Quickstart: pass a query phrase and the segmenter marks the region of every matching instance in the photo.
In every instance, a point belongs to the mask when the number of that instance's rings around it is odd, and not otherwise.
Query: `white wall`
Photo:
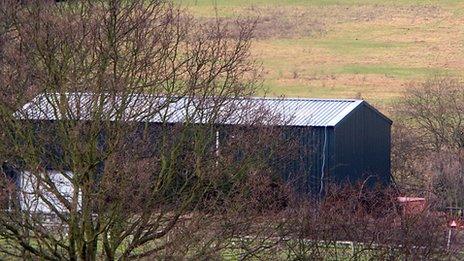
[[[48,175],[55,185],[57,190],[67,201],[72,202],[72,200],[74,189],[70,179],[74,174],[71,172],[64,172],[50,171],[43,173],[36,173],[35,175],[28,171],[26,171],[21,173],[20,194],[20,204],[22,210],[35,213],[54,214],[53,208],[57,209],[60,212],[65,213],[69,211],[61,201],[55,196],[56,194],[51,192],[51,188],[42,180],[41,180],[39,175]],[[78,209],[81,209],[82,196],[80,192],[78,195]],[[44,201],[40,196],[41,194],[45,199]],[[45,202],[49,200],[49,203]]]

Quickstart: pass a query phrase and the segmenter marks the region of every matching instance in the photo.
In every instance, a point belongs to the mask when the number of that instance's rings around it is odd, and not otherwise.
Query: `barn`
[[[392,121],[365,101],[353,99],[285,99],[284,102],[287,112],[293,112],[296,117],[285,127],[287,134],[298,138],[303,149],[308,148],[310,149],[301,151],[301,161],[297,162],[291,166],[287,173],[291,173],[297,169],[303,168],[307,176],[306,190],[310,190],[313,195],[322,193],[327,183],[332,182],[340,185],[348,183],[353,184],[360,182],[372,186],[376,184],[389,184],[391,180],[391,164],[390,160],[391,140],[391,127]]]
[[[296,140],[299,144],[296,159],[276,167],[286,180],[292,181],[297,173],[304,173],[303,181],[299,179],[294,183],[298,190],[310,194],[322,194],[328,183],[343,184],[361,182],[370,186],[377,184],[387,185],[391,180],[390,165],[391,128],[392,121],[365,101],[354,99],[323,99],[301,98],[265,98],[255,97],[242,99],[278,112],[287,119],[277,127],[282,129],[285,136]],[[53,111],[48,94],[41,94],[25,105],[18,112],[17,117],[26,120],[49,122],[61,120]],[[188,97],[176,99],[169,110],[175,110],[170,115],[168,121],[173,124],[182,122],[186,115],[182,111],[176,112],[175,108],[183,108]],[[65,93],[68,104],[82,104],[96,94],[84,93]],[[159,101],[162,97],[143,94],[137,96],[136,100],[144,105]],[[159,117],[142,117],[135,119],[130,119],[157,126],[161,121]],[[236,122],[228,121],[220,124],[223,132],[237,124]],[[78,112],[79,120],[89,120],[88,115]],[[218,132],[219,137],[225,137]],[[197,124],[202,124],[200,119]],[[139,108],[144,106],[134,106]]]

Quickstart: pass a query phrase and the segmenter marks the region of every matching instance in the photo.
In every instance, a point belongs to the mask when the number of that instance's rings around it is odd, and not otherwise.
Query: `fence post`
[[[452,234],[452,230],[457,227],[457,223],[454,220],[450,223],[449,228],[447,242],[447,249],[451,248],[450,247],[451,238]]]

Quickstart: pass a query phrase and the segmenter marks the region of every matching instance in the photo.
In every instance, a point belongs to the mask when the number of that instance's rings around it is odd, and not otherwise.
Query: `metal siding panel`
[[[335,128],[336,141],[336,145],[335,149],[336,159],[335,165],[337,165],[336,171],[338,177],[344,177],[337,180],[339,181],[348,180],[352,183],[359,182],[372,175],[376,175],[381,178],[382,182],[389,183],[390,171],[390,124],[382,118],[368,106],[361,106],[346,118]],[[374,184],[371,181],[370,185]]]
[[[297,157],[293,159],[284,166],[282,167],[283,171],[280,175],[292,184],[295,189],[301,193],[313,196],[318,196],[320,189],[320,183],[322,164],[325,129],[324,127],[285,127],[285,136],[291,139],[297,139],[299,146],[297,149]],[[327,141],[326,154],[325,175],[329,178],[331,174],[332,166],[334,159],[334,145],[333,136],[334,138],[333,128],[327,126]]]

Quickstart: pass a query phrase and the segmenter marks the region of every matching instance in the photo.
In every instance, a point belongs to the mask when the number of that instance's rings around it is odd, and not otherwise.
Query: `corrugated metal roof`
[[[334,126],[364,101],[361,100],[349,99],[323,99],[301,98],[264,98],[260,97],[233,99],[229,99],[226,104],[222,98],[199,99],[192,97],[170,97],[141,94],[130,95],[124,98],[103,94],[98,95],[89,93],[68,93],[64,94],[40,94],[16,112],[15,116],[22,119],[49,120],[69,119],[88,120],[92,119],[95,114],[92,110],[102,109],[105,113],[99,115],[106,115],[105,120],[138,121],[143,122],[166,122],[173,123],[185,121],[189,116],[191,121],[199,123],[207,122],[211,115],[211,108],[215,108],[215,102],[221,102],[224,121],[216,120],[224,124],[238,124],[245,123],[244,118],[253,118],[254,112],[264,109],[281,117],[282,123],[277,125],[304,126]],[[100,97],[106,97],[102,104]],[[124,113],[120,112],[119,108],[124,108]]]

